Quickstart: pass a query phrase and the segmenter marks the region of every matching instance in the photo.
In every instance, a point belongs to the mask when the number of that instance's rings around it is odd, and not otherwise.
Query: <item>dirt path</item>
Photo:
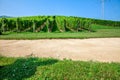
[[[15,57],[24,57],[32,55],[32,56],[41,57],[52,57],[61,59],[65,58],[75,60],[85,60],[83,61],[91,60],[95,61],[112,62],[110,61],[116,62],[120,62],[120,38],[100,38],[96,39],[54,39],[48,40],[50,39],[34,40],[0,40],[0,55],[4,56]]]

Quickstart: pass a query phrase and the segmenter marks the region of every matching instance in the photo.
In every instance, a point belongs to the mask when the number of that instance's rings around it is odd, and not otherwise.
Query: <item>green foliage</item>
[[[95,24],[103,25],[108,26],[120,27],[120,21],[116,21],[106,20],[93,19],[92,18],[92,22]]]
[[[119,80],[120,78],[120,63],[107,63],[87,61],[88,62],[83,61],[79,61],[65,60],[59,60],[48,58],[31,58],[33,57],[25,58],[12,58],[0,57],[0,79],[3,80]]]
[[[93,24],[105,25],[107,26],[120,27],[120,23],[119,21],[115,21],[101,20],[86,18],[75,17],[69,16],[71,17],[61,16],[31,16],[29,17],[10,18],[1,18],[0,21],[0,26],[1,26],[0,30],[3,32],[7,31],[14,32],[78,32],[87,31],[92,32],[94,31],[92,27],[90,26]]]
[[[53,20],[52,24],[53,28],[52,26],[52,32],[54,32],[59,31],[56,20],[56,16],[53,16]]]
[[[33,32],[35,32],[36,25],[36,21],[34,20],[31,22],[33,23],[32,26]]]
[[[93,25],[91,27],[93,28],[95,32],[84,31],[80,32],[61,32],[63,33],[55,32],[51,33],[37,32],[39,33],[25,32],[19,33],[13,32],[9,32],[1,33],[4,35],[0,35],[0,39],[19,39],[17,40],[22,39],[67,39],[71,38],[72,39],[77,39],[75,38],[79,39],[92,38],[109,38],[113,37],[111,38],[115,37],[113,38],[118,37],[119,39],[120,35],[120,28],[116,27],[116,28],[108,26]]]
[[[5,31],[7,28],[7,24],[8,20],[6,18],[2,18],[1,21],[1,25],[2,23],[1,27],[1,31],[4,32],[5,32]]]
[[[69,22],[68,24],[66,20],[64,20],[64,27],[66,32],[71,30],[68,28],[69,24]]]
[[[47,19],[46,24],[45,32],[49,32],[49,19]]]
[[[17,18],[16,21],[16,31],[19,32],[21,31],[21,22],[20,18]]]
[[[20,31],[25,32],[29,32],[27,31],[33,32],[37,32],[41,31],[48,32],[57,32],[72,31],[78,31],[76,27],[78,23],[79,18],[75,17],[71,17],[59,16],[34,16],[30,17],[23,17],[15,18],[11,18],[5,19],[9,22],[5,23],[4,24],[3,19],[0,23],[0,24],[4,25],[2,26],[2,30],[3,32],[5,28],[7,31],[10,31],[13,32],[11,31],[22,32]],[[4,28],[5,24],[8,25],[8,26]],[[88,25],[86,26],[88,26],[92,25],[90,24]],[[85,27],[84,25],[81,27]],[[85,19],[84,22],[86,23]],[[83,29],[84,31],[84,28]]]

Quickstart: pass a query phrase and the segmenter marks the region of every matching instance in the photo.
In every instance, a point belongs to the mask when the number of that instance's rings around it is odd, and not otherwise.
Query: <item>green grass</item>
[[[120,29],[120,27],[107,26],[100,25],[92,24],[92,26],[91,26],[93,30],[106,29]]]
[[[22,39],[70,39],[68,38],[77,39],[92,38],[107,38],[116,37],[120,37],[120,27],[103,26],[99,25],[92,25],[92,29],[96,32],[81,31],[83,32],[61,32],[63,33],[57,32],[50,33],[44,32],[40,32],[36,33],[30,32],[23,32],[19,33],[11,32],[6,32],[2,34],[4,35],[0,35],[0,39],[19,39],[17,40]]]
[[[120,80],[120,63],[104,63],[88,61],[89,62],[79,61],[64,60],[60,60],[49,58],[12,58],[0,57],[0,80]]]
[[[4,35],[0,35],[0,39],[19,39],[17,40],[22,39],[69,39],[67,38],[77,39],[92,38],[107,38],[116,37],[120,37],[120,29],[100,29],[95,32],[79,32],[73,33],[75,32],[70,32],[56,33],[46,33],[42,32],[36,33],[29,32],[17,33],[7,33],[9,34],[5,33]]]

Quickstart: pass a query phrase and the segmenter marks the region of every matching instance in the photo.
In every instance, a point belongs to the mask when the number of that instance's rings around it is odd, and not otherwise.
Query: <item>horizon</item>
[[[38,0],[34,1],[30,0],[0,0],[0,16],[4,15],[6,16],[17,17],[34,16],[70,16],[81,17],[86,18],[99,19],[103,20],[102,15],[102,7],[101,0],[82,0],[78,1],[80,0],[74,0],[76,1],[69,0],[69,3],[68,0],[52,0],[50,1],[46,0],[42,1],[44,0]],[[119,12],[120,6],[120,0],[105,0],[105,16],[104,20],[120,21],[120,10]]]

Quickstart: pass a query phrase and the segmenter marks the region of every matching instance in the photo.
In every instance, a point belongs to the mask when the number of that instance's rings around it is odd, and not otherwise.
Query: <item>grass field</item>
[[[120,80],[120,63],[106,63],[94,62],[90,61],[88,62],[78,61],[64,60],[60,60],[49,58],[12,58],[0,57],[0,80]]]
[[[4,35],[0,35],[0,39],[60,39],[58,38],[62,39],[66,39],[71,38],[75,39],[75,38],[79,39],[90,38],[105,38],[116,37],[120,37],[120,27],[103,26],[99,25],[92,25],[92,29],[96,32],[90,32],[86,31],[80,32],[62,32],[64,33],[56,32],[49,33],[45,32],[47,33],[43,32],[34,33],[32,32],[23,32],[19,33],[11,32],[6,32],[2,34]]]

